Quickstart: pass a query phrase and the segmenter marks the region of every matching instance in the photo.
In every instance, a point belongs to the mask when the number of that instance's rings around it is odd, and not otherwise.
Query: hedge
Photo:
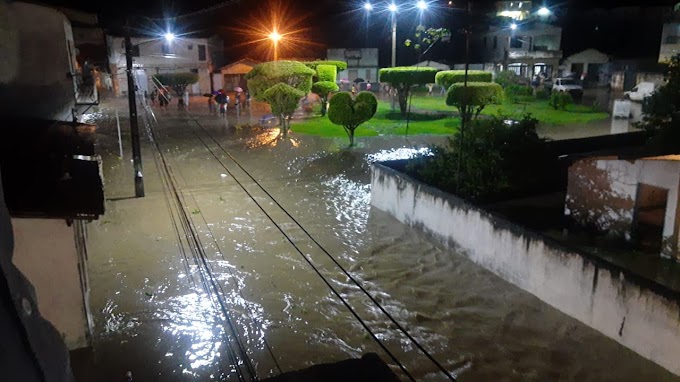
[[[436,68],[422,67],[395,67],[393,68],[384,68],[379,70],[379,78],[380,82],[384,82],[392,84],[425,84],[434,82],[435,76],[438,71]]]
[[[491,104],[500,104],[503,100],[503,89],[499,84],[486,82],[469,82],[466,91],[463,83],[454,83],[448,90],[447,95],[446,104],[450,106],[458,106],[462,104],[463,98],[467,92],[468,95],[466,105],[477,106],[481,106]]]
[[[342,71],[347,69],[348,65],[347,63],[343,61],[327,60],[316,60],[318,61],[313,61],[303,62],[303,64],[314,70],[317,70],[318,65],[331,65],[336,67],[338,72]]]
[[[448,71],[442,71],[436,74],[435,80],[436,84],[443,86],[448,89],[452,85],[455,83],[463,83],[465,78],[465,70],[450,70]],[[490,72],[478,70],[468,70],[468,82],[492,82],[493,78],[492,73]]]
[[[266,90],[277,84],[282,83],[290,86],[306,94],[311,90],[312,82],[312,78],[316,72],[304,64],[296,61],[274,61],[272,62],[267,62],[256,65],[245,77],[248,81],[248,88],[251,94],[255,99],[263,101],[263,95]]]
[[[316,74],[319,82],[331,82],[335,83],[337,79],[337,70],[336,66],[330,65],[318,65],[316,69]]]

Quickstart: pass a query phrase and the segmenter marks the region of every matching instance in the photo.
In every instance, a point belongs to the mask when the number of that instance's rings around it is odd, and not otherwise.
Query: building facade
[[[495,22],[477,43],[481,45],[480,49],[484,62],[494,63],[496,71],[509,70],[524,78],[531,78],[542,74],[546,77],[556,76],[562,55],[561,45],[562,29],[548,22],[551,17],[545,16],[540,16],[530,0],[517,2],[503,1],[497,3],[497,9]]]
[[[665,23],[663,28],[660,47],[659,58],[659,63],[669,63],[673,56],[680,54],[680,2],[674,8],[673,16],[670,18],[669,22]]]
[[[136,84],[141,92],[147,91],[151,92],[154,86],[150,79],[154,74],[169,73],[184,73],[189,72],[198,74],[199,80],[196,84],[191,85],[188,90],[190,94],[197,94],[210,93],[213,89],[211,81],[211,74],[221,62],[223,54],[223,43],[218,37],[202,38],[177,38],[171,41],[160,38],[133,37],[131,41],[133,46],[133,64]],[[107,42],[109,49],[109,61],[114,84],[115,94],[119,96],[127,93],[126,60],[124,38],[109,36]]]
[[[349,49],[345,48],[328,49],[327,54],[327,59],[347,62],[348,66],[347,70],[342,71],[338,73],[338,81],[343,82],[353,82],[358,79],[363,79],[359,82],[369,82],[374,83],[378,82],[378,73],[379,69],[378,58],[379,50],[375,48]]]

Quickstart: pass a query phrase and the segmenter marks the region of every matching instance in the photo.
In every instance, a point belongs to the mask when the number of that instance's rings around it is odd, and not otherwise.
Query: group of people
[[[158,103],[161,108],[167,110],[171,101],[172,97],[171,93],[168,89],[164,88],[159,88],[161,89],[156,89],[152,91],[150,95],[145,90],[144,95],[145,99],[149,99],[152,106],[156,106],[156,100],[158,100]],[[186,105],[188,105],[188,94],[185,91],[187,100]],[[181,98],[183,103],[185,103],[183,97],[179,97]],[[180,108],[179,101],[178,102],[178,108]]]
[[[221,88],[216,94],[211,94],[208,98],[208,106],[211,114],[216,114],[218,109],[221,117],[226,117],[226,113],[230,104],[232,104],[232,100],[230,96]],[[240,110],[242,99],[243,93],[239,92],[236,92],[233,99],[233,106],[238,113]],[[245,106],[248,107],[250,106],[250,95],[246,90],[245,95]]]

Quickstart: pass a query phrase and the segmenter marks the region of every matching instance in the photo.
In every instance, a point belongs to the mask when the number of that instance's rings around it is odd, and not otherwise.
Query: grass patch
[[[569,105],[566,110],[554,110],[549,104],[547,100],[540,100],[524,103],[512,103],[507,101],[500,105],[488,105],[482,112],[483,115],[497,115],[501,114],[510,118],[520,119],[523,114],[529,113],[535,118],[539,120],[541,124],[550,125],[558,125],[581,124],[607,119],[609,115],[608,113],[593,111],[591,107],[582,105]],[[444,96],[414,96],[412,100],[412,108],[418,110],[438,111],[451,113],[456,111],[455,107],[446,106]]]
[[[404,135],[406,131],[406,118],[397,111],[392,111],[389,103],[381,100],[378,104],[378,110],[374,118],[361,125],[355,132],[355,136],[360,137],[375,136]],[[442,113],[411,113],[411,120],[409,124],[409,135],[450,135],[456,132],[460,124],[459,119],[446,116]],[[293,120],[291,126],[291,132],[328,137],[346,137],[346,133],[342,127],[331,123],[327,117],[318,116],[301,120]]]

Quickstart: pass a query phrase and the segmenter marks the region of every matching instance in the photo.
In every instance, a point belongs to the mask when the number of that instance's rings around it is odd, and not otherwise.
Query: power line
[[[187,112],[186,113],[204,132],[259,188],[290,218],[335,265],[347,276],[396,327],[443,373],[452,381],[456,381],[456,378],[421,345],[375,298],[370,292],[335,259],[301,224],[298,220],[293,217],[249,172],[233,157],[231,153],[222,146],[195,118]],[[229,171],[223,163],[215,156],[225,169]]]

